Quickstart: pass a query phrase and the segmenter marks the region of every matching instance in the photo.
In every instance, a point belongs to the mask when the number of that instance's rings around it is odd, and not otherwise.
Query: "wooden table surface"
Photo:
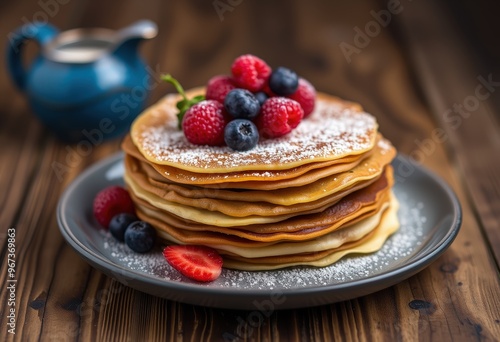
[[[463,224],[458,237],[443,255],[423,271],[397,285],[367,296],[335,304],[295,310],[276,311],[256,327],[245,320],[249,312],[192,306],[162,299],[129,288],[89,266],[63,239],[56,223],[56,206],[62,192],[86,167],[119,151],[120,138],[94,147],[90,156],[74,159],[62,176],[53,171],[53,162],[66,163],[72,146],[59,141],[39,123],[28,106],[25,96],[14,87],[5,70],[0,73],[0,241],[1,251],[0,340],[80,340],[89,341],[128,340],[253,340],[257,341],[278,340],[376,340],[491,341],[500,339],[500,295],[499,276],[500,250],[500,94],[498,66],[483,59],[447,8],[430,1],[273,1],[218,0],[214,1],[123,1],[114,3],[101,1],[25,1],[3,0],[0,5],[0,36],[4,37],[26,21],[47,19],[61,29],[80,27],[106,27],[117,29],[145,17],[159,24],[159,36],[142,44],[141,53],[154,70],[173,73],[187,87],[201,85],[214,74],[226,73],[231,62],[238,55],[249,52],[261,56],[272,65],[287,65],[313,82],[318,90],[358,102],[377,117],[382,133],[393,142],[400,152],[411,156],[446,180],[458,195],[463,209]],[[13,293],[8,289],[7,234],[15,231],[15,335],[9,332],[9,302]],[[158,83],[150,98],[152,104],[173,88]],[[37,46],[31,42],[26,48],[27,60],[37,51]],[[489,37],[472,37],[476,45],[485,39],[499,38],[491,31]],[[476,91],[482,83],[482,94]]]

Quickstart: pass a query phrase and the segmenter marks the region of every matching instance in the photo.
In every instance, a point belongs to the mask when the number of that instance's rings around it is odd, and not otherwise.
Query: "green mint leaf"
[[[194,97],[189,101],[193,102],[193,104],[195,104],[204,100],[205,100],[205,96],[203,95],[199,95]]]
[[[182,101],[178,101],[176,104],[177,109],[182,110],[185,106],[186,108],[187,102],[186,100],[185,100],[180,100]]]
[[[190,107],[204,100],[205,100],[205,95],[200,95],[196,96],[191,99],[188,99],[183,88],[178,81],[169,74],[165,75],[161,75],[161,79],[167,82],[172,84],[177,91],[182,97],[182,99],[176,103],[176,106],[179,111],[177,114],[178,122],[178,128],[182,130],[182,121],[185,114]]]

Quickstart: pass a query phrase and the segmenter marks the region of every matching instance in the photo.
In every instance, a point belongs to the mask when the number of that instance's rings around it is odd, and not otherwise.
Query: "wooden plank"
[[[79,335],[79,318],[77,314],[79,297],[87,285],[86,279],[92,268],[73,252],[63,239],[58,230],[55,218],[55,209],[60,194],[69,181],[77,175],[98,157],[99,153],[70,166],[62,179],[57,176],[52,167],[52,162],[66,163],[69,145],[57,141],[41,125],[28,107],[25,96],[13,87],[5,72],[1,73],[0,86],[2,90],[1,102],[3,107],[0,141],[6,152],[1,154],[2,171],[1,176],[2,188],[1,201],[3,202],[0,228],[2,232],[1,241],[3,256],[6,248],[5,230],[10,227],[16,228],[16,306],[17,312],[16,335],[8,335],[19,340],[33,340],[43,337],[67,339]],[[48,15],[38,2],[33,2],[29,4],[17,2],[6,11],[0,10],[0,18],[5,25],[5,29],[13,30],[31,16]],[[60,7],[58,11],[49,16],[52,24],[64,29],[68,21],[73,17],[70,13],[77,10],[77,1]],[[28,59],[38,52],[38,47],[31,43],[26,46]],[[4,285],[7,277],[6,262],[2,262],[0,279]],[[6,306],[2,306],[0,322],[5,328],[7,321]],[[5,304],[7,292],[3,287],[0,299]],[[102,147],[101,158],[110,153],[109,148]],[[3,328],[0,333],[0,340],[7,336],[7,330]],[[113,142],[112,150],[116,151],[119,143]]]
[[[500,124],[497,116],[499,109],[492,100],[492,94],[500,90],[500,75],[487,71],[481,74],[482,69],[473,67],[478,62],[461,41],[457,31],[447,19],[447,14],[440,6],[426,2],[413,5],[412,11],[403,13],[402,26],[410,57],[417,68],[416,76],[420,81],[423,92],[432,109],[436,119],[446,132],[445,138],[449,139],[453,148],[452,152],[463,174],[463,180],[472,199],[473,205],[488,239],[497,263],[500,264],[500,172],[500,161],[497,157],[500,153]],[[439,143],[434,140],[428,140],[430,146]],[[424,17],[427,24],[423,27],[421,24]]]

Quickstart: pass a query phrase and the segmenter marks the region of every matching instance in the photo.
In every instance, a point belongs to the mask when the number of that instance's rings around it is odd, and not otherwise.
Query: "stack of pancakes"
[[[348,253],[370,253],[380,249],[387,237],[398,229],[397,202],[391,191],[393,183],[393,171],[390,164],[396,153],[391,144],[379,134],[376,120],[355,104],[322,94],[318,94],[315,111],[290,133],[280,138],[261,140],[255,149],[244,152],[234,151],[227,147],[196,146],[189,143],[177,126],[177,95],[168,95],[137,118],[122,145],[125,155],[125,181],[135,203],[139,218],[152,224],[167,243],[205,245],[216,249],[224,258],[224,267],[245,270],[268,270],[297,265],[328,266]],[[200,87],[189,92],[190,97],[204,92]]]

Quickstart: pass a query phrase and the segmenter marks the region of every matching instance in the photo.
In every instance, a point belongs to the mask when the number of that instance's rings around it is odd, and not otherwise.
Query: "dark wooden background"
[[[105,27],[117,29],[145,17],[159,24],[159,36],[141,46],[142,55],[153,69],[174,74],[187,87],[202,85],[212,75],[226,72],[235,56],[248,52],[261,56],[273,66],[287,65],[314,83],[318,90],[359,102],[378,118],[381,130],[401,152],[420,158],[421,163],[443,177],[457,193],[463,207],[463,225],[460,234],[447,252],[424,271],[395,286],[368,296],[332,305],[297,310],[277,311],[256,328],[242,323],[250,312],[203,308],[164,300],[128,288],[92,268],[66,244],[57,227],[55,209],[60,195],[66,186],[87,167],[119,150],[119,139],[96,146],[88,157],[76,160],[61,178],[51,168],[53,162],[65,162],[71,146],[58,141],[36,120],[23,95],[13,87],[5,70],[0,73],[0,256],[0,339],[26,341],[39,340],[189,340],[256,340],[377,340],[492,341],[500,338],[500,289],[498,276],[500,256],[500,87],[494,86],[488,96],[458,124],[447,119],[446,112],[472,97],[481,77],[500,82],[498,12],[486,2],[382,1],[281,1],[219,0],[232,8],[219,16],[212,1],[87,1],[69,0],[25,1],[3,0],[0,4],[0,36],[7,45],[9,33],[26,21],[46,18],[62,30],[79,27]],[[348,63],[339,46],[343,42],[353,45],[357,27],[362,30],[374,19],[371,11],[385,10],[397,3],[400,9]],[[7,231],[16,228],[16,335],[8,334]],[[152,92],[151,104],[172,89],[167,84],[158,84]],[[429,143],[436,132],[445,132],[446,141]],[[26,48],[26,61],[39,49],[31,42]]]

